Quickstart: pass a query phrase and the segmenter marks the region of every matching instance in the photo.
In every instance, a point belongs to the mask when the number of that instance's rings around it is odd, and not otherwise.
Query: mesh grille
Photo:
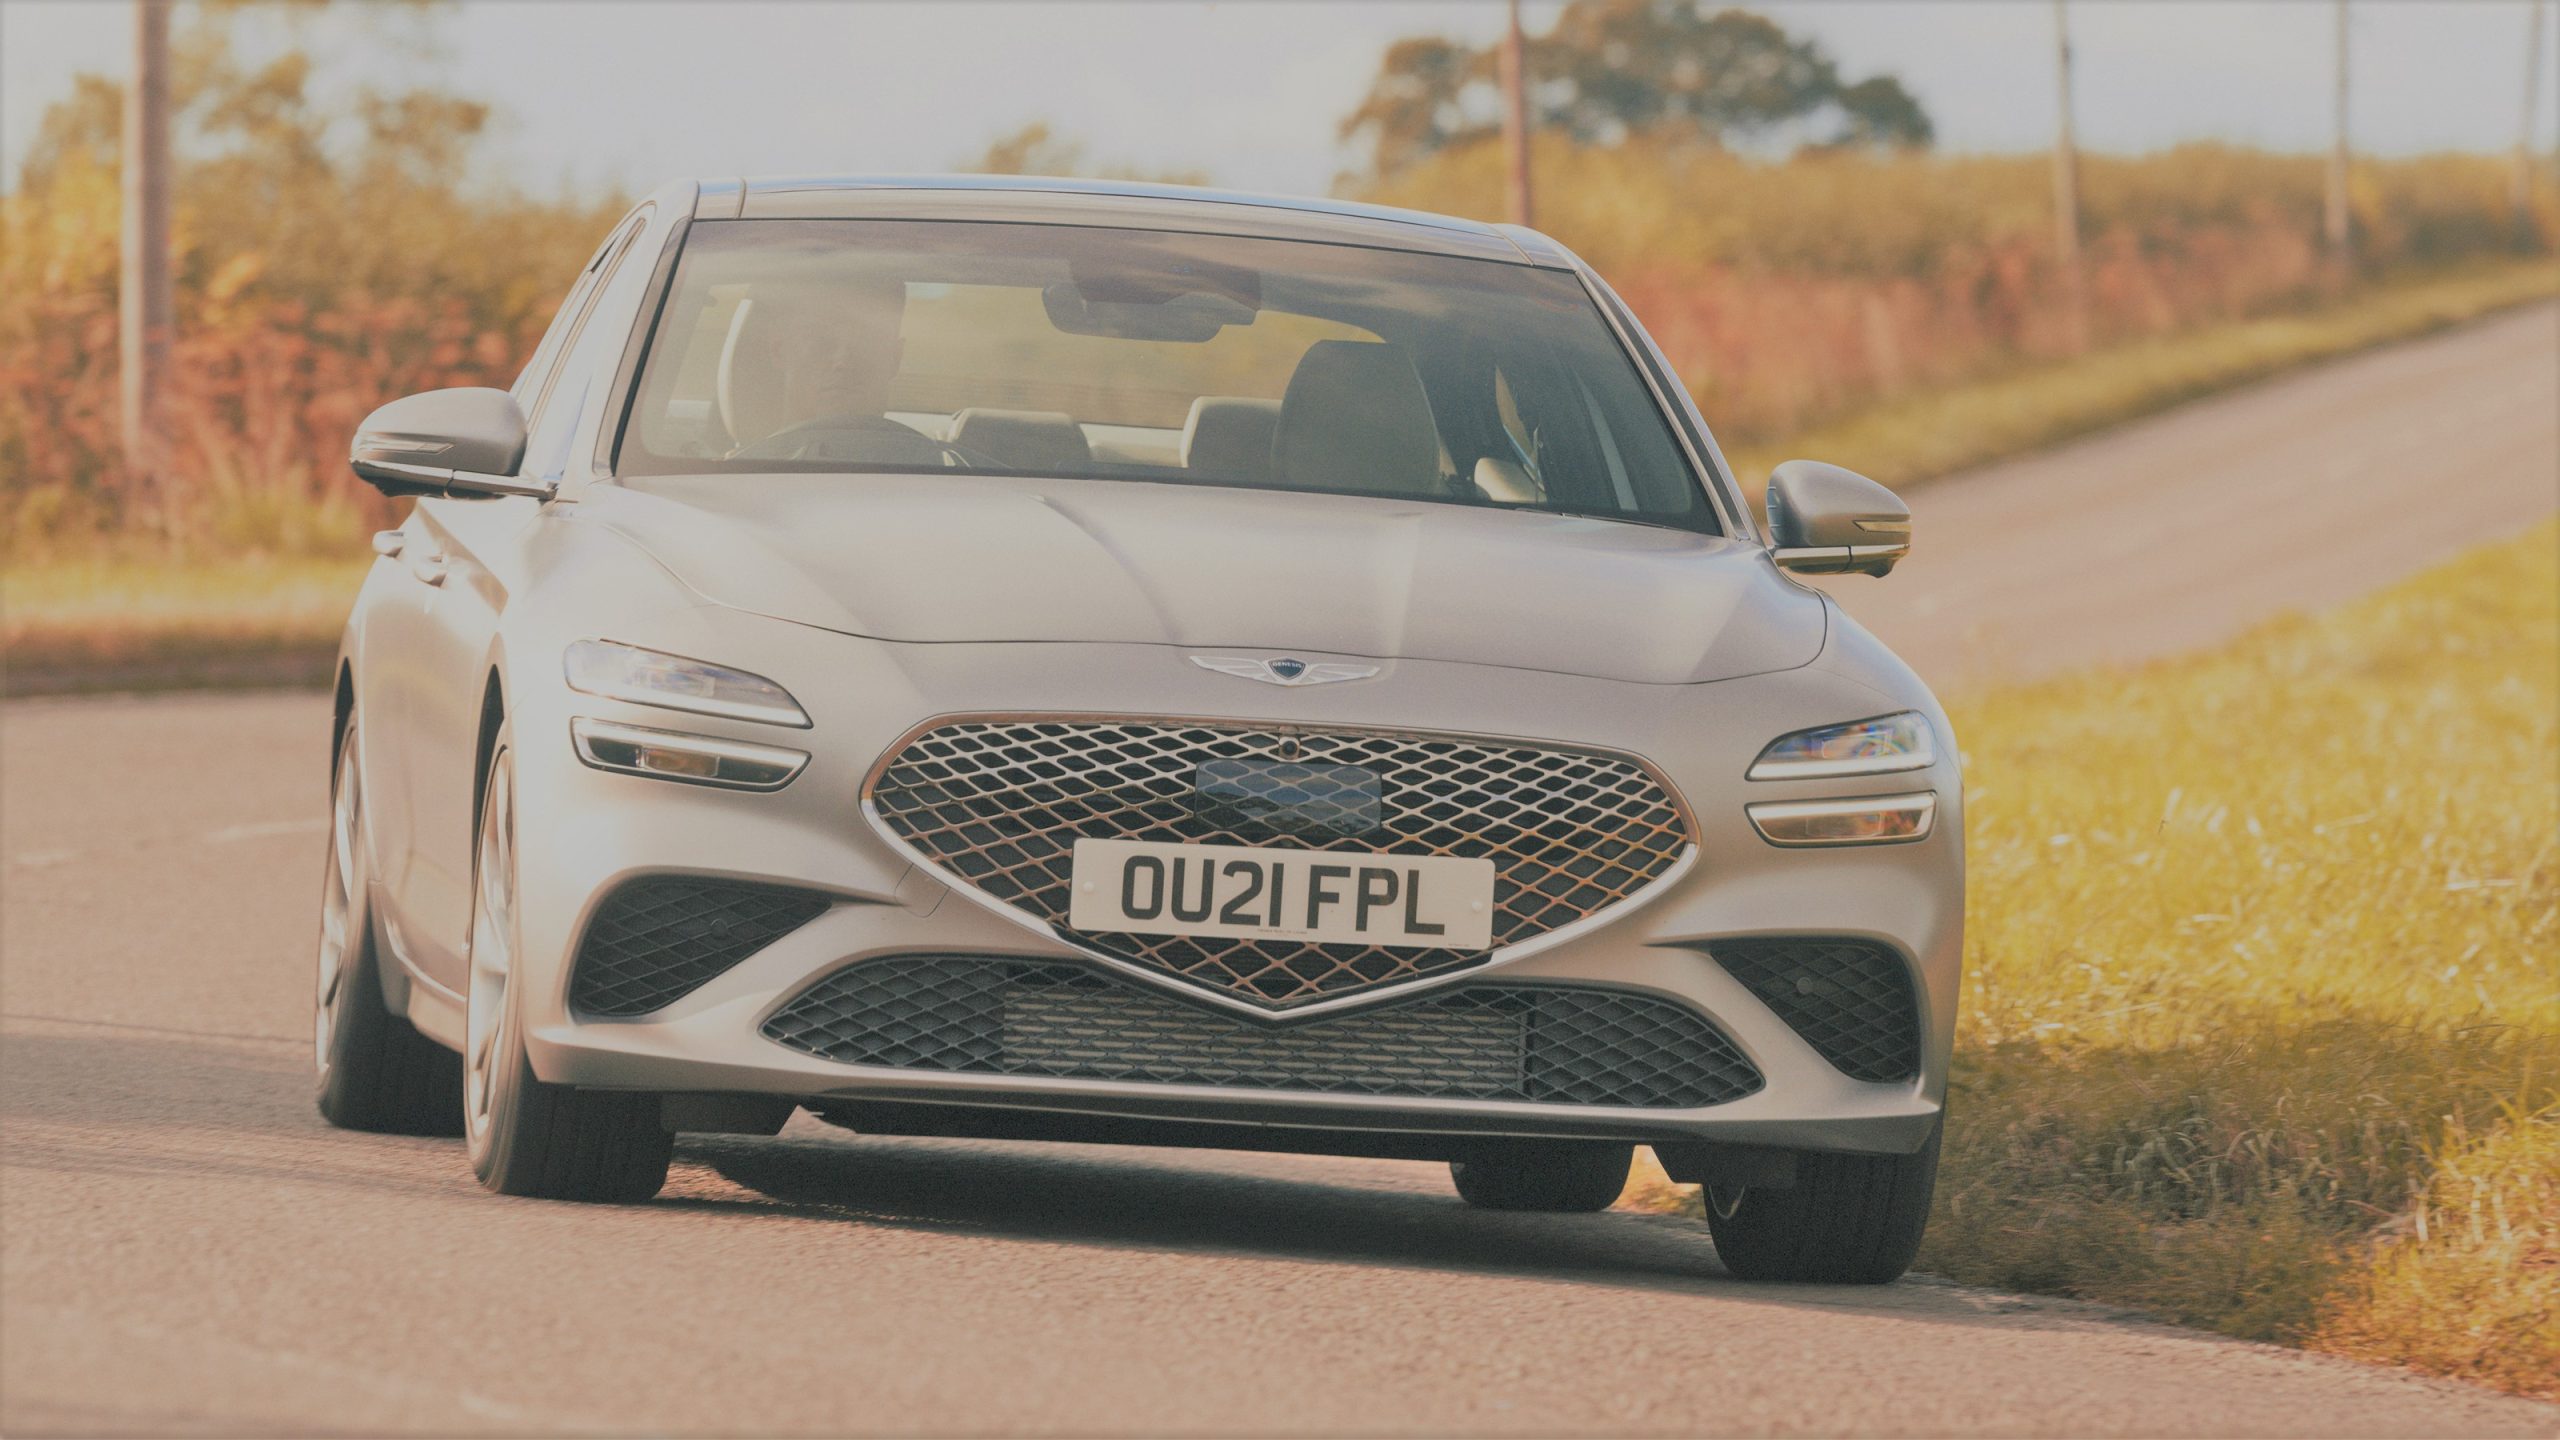
[[[1277,1026],[1214,1012],[1080,965],[980,957],[914,956],[863,961],[824,978],[768,1019],[762,1033],[782,1044],[841,1063],[904,1069],[1281,1090],[1661,1108],[1715,1105],[1753,1093],[1763,1084],[1757,1069],[1704,1017],[1667,999],[1594,987],[1470,984],[1368,1011]]]
[[[952,722],[915,735],[887,760],[868,793],[884,824],[969,884],[1049,924],[1067,930],[1071,849],[1078,838],[1229,844],[1491,859],[1496,867],[1493,950],[1526,941],[1628,898],[1670,870],[1690,840],[1681,810],[1661,782],[1633,758],[1469,740],[1208,724],[1025,720]],[[1086,946],[1275,1009],[1471,966],[1492,951],[1069,931]]]
[[[1711,956],[1842,1073],[1863,1081],[1900,1081],[1915,1076],[1919,1067],[1918,1009],[1909,966],[1890,948],[1868,941],[1811,937],[1724,941],[1710,946]]]
[[[613,1017],[647,1014],[681,998],[824,911],[831,902],[816,894],[731,882],[668,876],[639,879],[618,887],[598,907],[577,953],[571,987],[572,1006],[584,1014]]]

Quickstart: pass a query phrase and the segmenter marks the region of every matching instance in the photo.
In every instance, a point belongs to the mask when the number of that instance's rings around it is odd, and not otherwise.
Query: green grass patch
[[[215,685],[317,683],[324,675],[370,558],[251,558],[224,560],[105,557],[14,563],[0,579],[0,647],[6,647],[6,692],[17,695],[71,690]]]
[[[2286,619],[2205,656],[1985,693],[1953,708],[1966,766],[1970,873],[1968,948],[1944,1169],[1922,1268],[1970,1283],[2118,1302],[2237,1336],[2294,1343],[2560,1398],[2560,525],[2551,523],[2318,619]],[[1695,1198],[1648,1171],[1625,1203],[1687,1209]]]

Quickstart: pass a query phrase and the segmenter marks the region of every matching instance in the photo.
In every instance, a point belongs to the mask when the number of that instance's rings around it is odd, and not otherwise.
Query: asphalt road
[[[1841,576],[1824,587],[1939,686],[2038,675],[2091,664],[2133,662],[2212,644],[2278,612],[2320,610],[2452,557],[2484,539],[2511,534],[2560,508],[2560,305],[2540,304],[2417,341],[2323,365],[1915,491],[1913,554],[1885,580]]]
[[[1749,1286],[1722,1275],[1700,1225],[1656,1216],[1520,1217],[1466,1211],[1435,1168],[1391,1163],[855,1138],[800,1120],[780,1139],[687,1142],[659,1203],[620,1211],[501,1199],[477,1189],[456,1142],[365,1137],[325,1130],[308,1102],[308,981],[324,807],[325,704],[305,694],[27,702],[0,710],[0,1431],[437,1432],[1678,1432],[2560,1434],[2560,1408],[2150,1324],[2102,1309],[1913,1280],[1882,1290]],[[1919,556],[1890,582],[1841,588],[1928,669],[2032,670],[2190,645],[2275,609],[2329,601],[2549,512],[2560,480],[2560,313],[2547,308],[2281,382],[1924,493]]]

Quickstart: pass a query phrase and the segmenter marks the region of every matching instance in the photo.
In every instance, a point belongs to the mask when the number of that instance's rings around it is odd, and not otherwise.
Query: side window
[[[562,388],[562,376],[572,368],[586,324],[647,220],[645,212],[616,233],[584,274],[544,341],[544,351],[519,382],[518,401],[527,411],[530,432],[523,473],[538,476],[556,475],[564,468],[567,451],[583,405],[586,387],[581,382]]]
[[[511,394],[528,415],[549,377],[597,279],[599,269],[623,237],[617,231],[594,254],[561,303],[531,358],[509,389]]]

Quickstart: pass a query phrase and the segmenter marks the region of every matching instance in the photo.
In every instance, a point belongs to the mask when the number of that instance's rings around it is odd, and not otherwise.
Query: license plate
[[[1390,947],[1480,950],[1490,947],[1495,867],[1489,859],[1395,856],[1369,853],[1083,839],[1072,848],[1070,925],[1094,932],[1355,943]]]

